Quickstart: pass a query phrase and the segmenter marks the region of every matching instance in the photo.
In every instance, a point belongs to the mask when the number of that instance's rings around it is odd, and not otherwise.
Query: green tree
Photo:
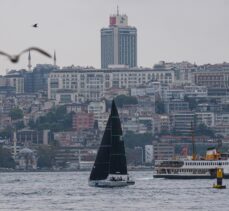
[[[192,110],[196,109],[196,108],[198,104],[198,103],[195,98],[189,98],[186,94],[184,97],[184,101],[189,103],[189,107],[191,111]]]
[[[55,159],[55,148],[51,146],[50,146],[43,145],[38,148],[38,157],[37,166],[40,168],[51,168],[53,166]]]
[[[161,100],[159,99],[155,101],[155,112],[159,114],[161,114],[165,113],[165,109],[164,102]]]
[[[19,130],[25,127],[24,122],[23,121],[19,121],[15,123],[15,127],[18,131]]]
[[[33,129],[43,130],[46,129],[50,129],[50,130],[55,132],[60,131],[64,131],[72,129],[72,117],[74,113],[75,112],[67,113],[65,105],[60,107],[54,108],[44,116],[40,117],[36,122],[32,121],[29,122],[30,127]]]
[[[0,132],[0,137],[5,138],[10,138],[13,131],[13,128],[9,126],[8,126]]]
[[[11,153],[9,149],[3,148],[3,146],[0,146],[0,167],[7,168],[15,168],[15,162],[11,155]]]
[[[9,116],[10,114],[10,117],[14,120],[20,119],[23,118],[23,111],[22,110],[18,108],[15,108],[11,110]]]
[[[151,133],[137,134],[134,133],[130,131],[128,131],[124,136],[123,138],[125,142],[125,146],[129,148],[133,148],[138,146],[140,147],[144,147],[145,145],[152,144],[153,137]]]

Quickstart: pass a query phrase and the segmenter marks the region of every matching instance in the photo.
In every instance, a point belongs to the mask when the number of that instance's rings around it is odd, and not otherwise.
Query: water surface
[[[129,172],[135,179],[136,185],[122,188],[116,188],[110,189],[89,187],[87,181],[90,172],[44,172],[22,173],[0,173],[0,210],[24,211],[49,210],[86,210],[101,211],[105,210],[130,211],[147,211],[152,210],[161,211],[168,210],[172,211],[187,210],[212,210],[216,211],[229,210],[229,185],[229,180],[224,180],[224,184],[226,184],[228,189],[220,190],[211,188],[215,180],[181,180],[153,179],[151,171]]]

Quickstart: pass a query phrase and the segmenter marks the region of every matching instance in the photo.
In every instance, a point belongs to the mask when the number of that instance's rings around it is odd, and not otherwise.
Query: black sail
[[[112,174],[127,174],[127,168],[125,152],[124,142],[122,139],[122,131],[121,124],[118,112],[115,104],[113,100],[112,104],[111,115],[111,123],[112,129],[111,133],[112,143],[110,159],[110,168],[109,173]]]
[[[97,153],[96,159],[91,172],[89,180],[101,180],[106,179],[109,173],[110,158],[111,144],[111,115],[110,115],[105,129],[101,143],[99,149]]]
[[[106,179],[109,174],[127,174],[126,158],[125,153],[124,143],[122,139],[121,140],[122,132],[121,123],[119,117],[117,109],[115,104],[113,100],[112,103],[111,113],[109,117],[99,149],[96,158],[94,165],[92,169],[91,174],[89,179],[92,180],[101,180]]]

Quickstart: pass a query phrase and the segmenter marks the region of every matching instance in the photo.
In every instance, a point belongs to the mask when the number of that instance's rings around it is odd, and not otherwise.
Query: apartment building
[[[48,99],[56,99],[56,93],[61,89],[69,89],[79,93],[83,95],[86,100],[97,100],[104,96],[105,91],[112,88],[122,88],[129,89],[146,83],[150,81],[158,81],[165,84],[172,84],[174,81],[174,74],[173,70],[169,69],[133,68],[98,69],[86,68],[72,67],[68,67],[70,68],[65,68],[51,72],[48,79]]]

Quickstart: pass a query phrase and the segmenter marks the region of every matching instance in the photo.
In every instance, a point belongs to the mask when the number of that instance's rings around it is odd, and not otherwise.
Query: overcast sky
[[[197,64],[210,63],[219,63],[224,61],[229,62],[229,0],[0,0],[0,50],[13,54],[17,53],[30,46],[38,46],[53,54],[56,49],[57,57],[57,63],[60,67],[69,65],[92,66],[100,68],[100,29],[109,25],[109,16],[116,12],[117,5],[119,5],[120,13],[128,15],[129,25],[137,27],[138,33],[138,66],[151,67],[160,60],[175,62],[185,61],[196,62]],[[24,55],[18,64],[14,65],[9,62],[5,57],[0,56],[0,74],[5,74],[6,69],[14,69],[27,68],[27,55]],[[32,52],[32,65],[44,63],[53,63],[52,60],[46,58],[36,52]],[[31,25],[38,22],[40,28],[32,28]]]

